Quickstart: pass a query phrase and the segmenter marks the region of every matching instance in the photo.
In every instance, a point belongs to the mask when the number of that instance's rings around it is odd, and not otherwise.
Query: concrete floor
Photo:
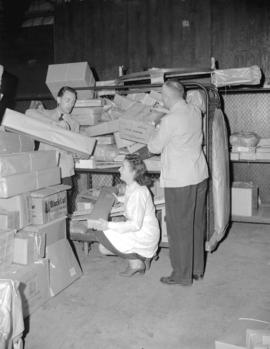
[[[118,277],[118,272],[125,268],[125,262],[117,257],[102,257],[94,246],[89,256],[84,256],[79,245],[79,253],[84,273],[82,277],[35,312],[30,318],[29,330],[25,338],[25,349],[69,349],[73,348],[114,349],[210,349],[215,347],[215,339],[238,345],[245,345],[245,329],[250,328],[270,328],[270,226],[239,223],[234,223],[227,237],[213,254],[209,255],[204,279],[194,283],[192,287],[166,286],[160,283],[159,278],[170,273],[168,250],[163,248],[158,261],[154,262],[150,271],[143,276],[124,278]]]

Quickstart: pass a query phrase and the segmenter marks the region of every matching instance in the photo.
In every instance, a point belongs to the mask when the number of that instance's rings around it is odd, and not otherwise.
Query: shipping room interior
[[[221,0],[0,0],[0,311],[0,348],[31,349],[107,348],[112,349],[257,349],[270,349],[270,263],[269,254],[270,194],[270,62],[269,0]]]

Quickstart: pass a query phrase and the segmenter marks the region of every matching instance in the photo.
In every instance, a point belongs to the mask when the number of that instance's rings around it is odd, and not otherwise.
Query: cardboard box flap
[[[72,186],[61,184],[59,185],[57,185],[41,189],[41,190],[34,191],[30,193],[31,197],[43,198],[47,196],[52,195],[61,191],[65,190],[69,190],[71,187]]]

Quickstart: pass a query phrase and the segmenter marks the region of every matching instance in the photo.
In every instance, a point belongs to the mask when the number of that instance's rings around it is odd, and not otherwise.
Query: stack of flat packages
[[[147,151],[147,144],[156,124],[158,123],[165,113],[164,109],[161,102],[161,93],[152,90],[150,93],[140,93],[123,96],[119,94],[115,94],[114,99],[111,100],[104,98],[102,112],[99,122],[95,125],[84,128],[83,133],[89,136],[97,139],[97,144],[93,156],[94,162],[89,162],[89,167],[109,167],[118,166],[126,154],[130,153],[139,152],[144,159],[154,156]],[[76,167],[84,167],[78,161]]]
[[[0,279],[9,279],[19,281],[19,290],[21,297],[24,317],[28,316],[51,297],[62,290],[81,275],[81,270],[66,237],[66,219],[67,211],[66,192],[69,186],[60,185],[60,172],[57,162],[56,150],[34,151],[34,143],[30,138],[8,132],[0,132]]]

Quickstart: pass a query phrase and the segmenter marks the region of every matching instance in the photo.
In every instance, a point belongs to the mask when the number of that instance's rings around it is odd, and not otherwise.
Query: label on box
[[[44,224],[57,218],[66,216],[67,212],[67,199],[66,190],[61,190],[62,186],[55,186],[55,189],[49,188],[45,188],[44,190],[31,193],[31,220],[32,224]]]

